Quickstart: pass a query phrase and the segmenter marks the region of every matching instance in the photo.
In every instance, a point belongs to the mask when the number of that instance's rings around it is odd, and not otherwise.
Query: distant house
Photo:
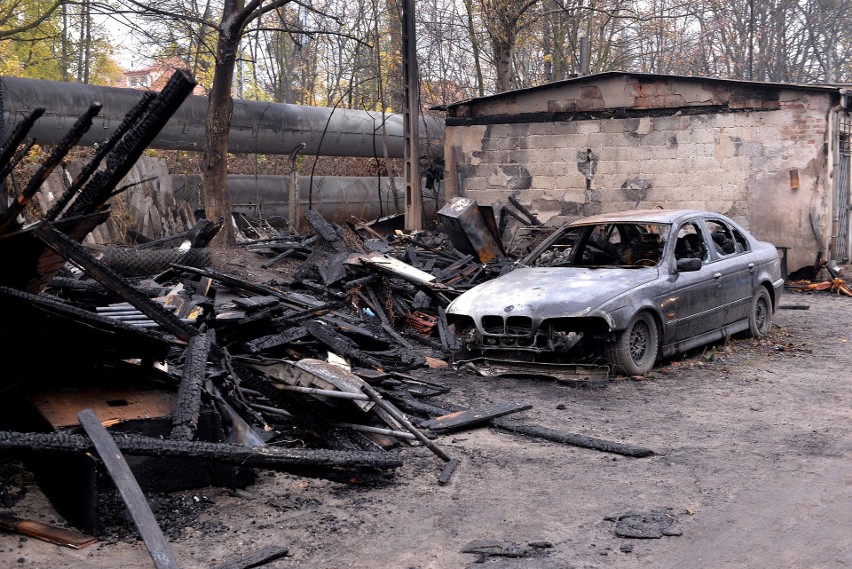
[[[846,90],[837,86],[779,84],[620,72],[607,72],[454,103],[447,106],[445,156],[447,167],[447,199],[459,194],[485,205],[506,205],[511,194],[550,225],[587,215],[624,209],[657,207],[707,209],[730,215],[760,237],[786,250],[789,271],[815,262],[816,255],[841,262],[850,261],[850,143],[852,139],[851,106]]]
[[[176,69],[181,69],[186,67],[185,63],[181,60],[177,58],[171,58],[156,62],[146,67],[122,72],[123,80],[116,86],[142,90],[159,91],[164,87],[170,77]],[[205,94],[204,89],[200,86],[196,86],[192,93],[196,95],[201,95]]]

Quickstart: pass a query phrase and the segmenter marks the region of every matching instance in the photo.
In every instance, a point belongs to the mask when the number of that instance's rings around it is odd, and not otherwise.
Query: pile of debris
[[[88,128],[101,106],[96,102],[0,214],[0,306],[0,343],[5,349],[0,449],[22,458],[62,516],[76,527],[93,534],[98,532],[97,481],[105,469],[127,504],[136,525],[158,566],[170,567],[168,548],[142,494],[143,486],[164,490],[212,485],[235,487],[250,483],[252,468],[263,468],[346,480],[385,476],[401,465],[400,445],[424,446],[440,460],[439,484],[447,483],[458,464],[435,441],[441,433],[484,424],[511,432],[636,457],[652,455],[650,450],[517,423],[502,417],[530,408],[514,401],[467,410],[435,399],[449,391],[445,386],[416,377],[414,370],[446,365],[460,347],[443,310],[460,292],[511,269],[514,258],[534,245],[544,232],[532,230],[507,253],[492,212],[462,198],[441,209],[444,233],[401,231],[393,218],[340,227],[311,210],[304,216],[311,229],[310,235],[281,234],[240,244],[251,254],[264,256],[267,269],[287,259],[296,268],[292,277],[261,284],[212,269],[208,245],[223,223],[202,219],[187,233],[153,241],[137,235],[135,247],[110,247],[96,256],[82,244],[87,235],[110,216],[109,202],[130,167],[194,86],[193,79],[177,71],[160,94],[147,93],[48,211],[28,224],[27,207],[42,183]],[[4,180],[35,143],[24,138],[43,110],[36,108],[0,148],[0,180]],[[4,526],[76,547],[92,542],[89,538],[12,519]],[[512,216],[535,228],[538,220],[520,207]],[[67,492],[74,479],[84,491]]]
[[[809,292],[826,291],[840,295],[852,297],[852,289],[840,275],[840,268],[831,266],[819,253],[816,258],[814,265],[803,267],[789,274],[785,284],[786,288],[792,292],[805,293]]]

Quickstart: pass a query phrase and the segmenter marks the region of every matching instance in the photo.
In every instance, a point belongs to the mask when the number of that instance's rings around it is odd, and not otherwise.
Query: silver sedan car
[[[540,361],[580,362],[604,356],[616,374],[641,375],[652,369],[657,361],[742,331],[756,337],[767,334],[783,287],[778,251],[772,244],[760,241],[727,216],[707,211],[654,209],[610,213],[577,220],[556,230],[509,273],[475,287],[456,298],[447,308],[447,315],[467,348],[487,356]]]

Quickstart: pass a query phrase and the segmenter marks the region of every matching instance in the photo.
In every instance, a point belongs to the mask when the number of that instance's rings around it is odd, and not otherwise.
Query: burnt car
[[[743,331],[756,338],[768,333],[783,285],[778,251],[772,244],[759,240],[727,216],[707,211],[654,209],[617,212],[583,218],[561,227],[530,252],[513,271],[479,285],[460,295],[447,307],[447,315],[466,348],[486,357],[569,363],[605,359],[614,372],[640,376],[653,368],[656,361]]]

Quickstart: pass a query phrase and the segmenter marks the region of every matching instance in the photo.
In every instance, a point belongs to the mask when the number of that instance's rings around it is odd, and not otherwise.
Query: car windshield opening
[[[670,226],[667,224],[631,222],[613,222],[571,228],[563,233],[540,254],[534,261],[535,266],[560,266],[637,268],[657,266],[661,261]]]

